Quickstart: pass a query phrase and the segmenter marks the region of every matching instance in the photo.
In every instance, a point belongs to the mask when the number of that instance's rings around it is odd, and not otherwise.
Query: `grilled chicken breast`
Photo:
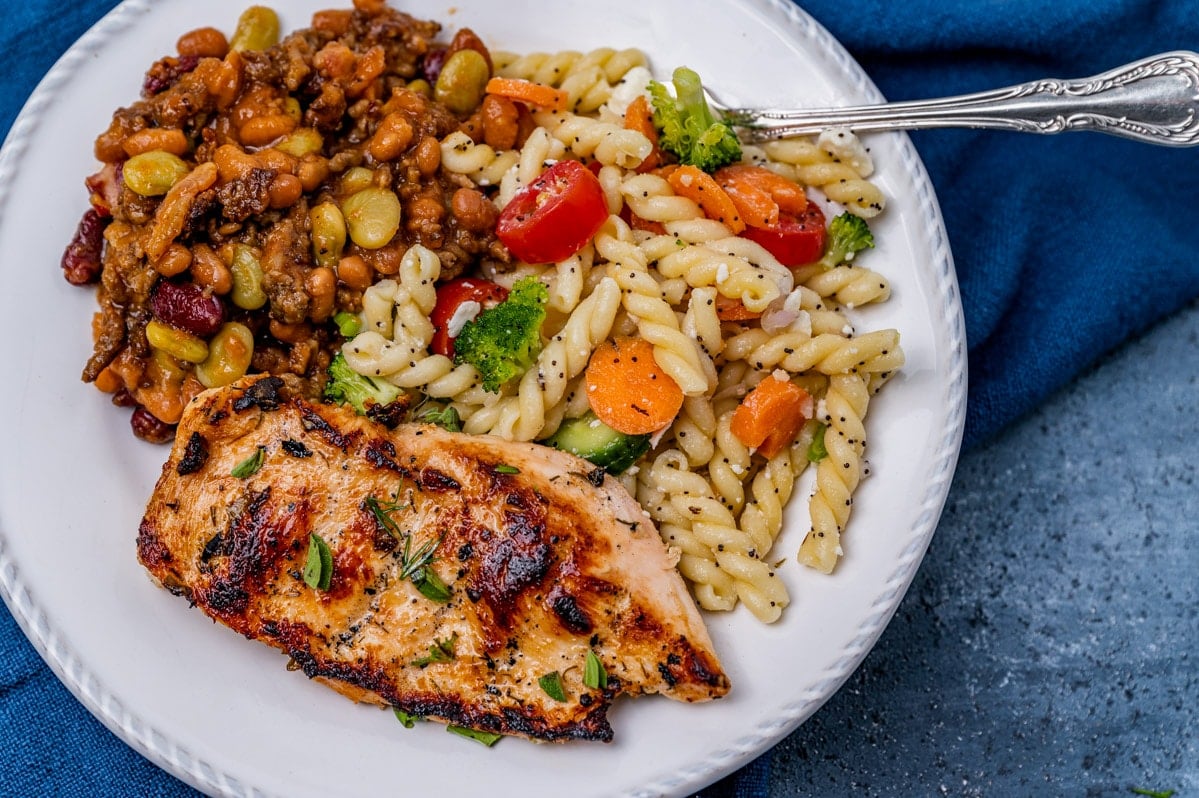
[[[356,700],[393,706],[411,714],[481,730],[545,740],[612,739],[607,707],[620,694],[658,693],[687,702],[721,697],[729,687],[704,624],[655,528],[619,483],[580,458],[538,445],[448,432],[434,426],[413,423],[390,430],[345,408],[294,398],[279,377],[265,377],[206,392],[189,404],[139,529],[138,558],[161,584],[236,631],[285,651],[298,668]],[[597,679],[596,657],[606,679]]]

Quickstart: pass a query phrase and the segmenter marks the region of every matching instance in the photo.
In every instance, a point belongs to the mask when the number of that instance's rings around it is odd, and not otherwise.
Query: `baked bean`
[[[486,95],[483,100],[480,110],[482,118],[484,142],[496,150],[514,149],[517,137],[519,113],[516,104],[511,100],[493,95]]]
[[[270,201],[270,206],[277,209],[288,208],[295,204],[303,194],[303,187],[299,178],[291,174],[283,173],[275,176],[270,185],[268,190]]]
[[[338,262],[336,270],[338,279],[348,287],[359,290],[364,290],[372,285],[374,279],[373,268],[360,255],[350,255],[341,258]]]
[[[170,128],[145,128],[130,135],[122,143],[122,148],[129,157],[156,150],[163,151],[180,157],[190,150],[190,144],[185,134],[181,130]]]
[[[385,10],[387,6],[386,0],[353,0],[353,5],[355,9],[369,16],[377,15]]]
[[[200,27],[184,34],[177,40],[176,49],[180,56],[187,56],[224,58],[229,49],[229,43],[224,33],[214,27]]]
[[[313,330],[310,324],[304,322],[292,324],[285,323],[272,319],[269,323],[268,328],[271,335],[281,341],[288,343],[300,343],[311,338]]]
[[[192,246],[191,276],[196,283],[217,295],[226,295],[232,290],[232,275],[228,267],[218,254],[206,244],[198,243]]]
[[[222,61],[210,60],[202,60],[194,72],[214,100],[218,110],[225,110],[235,101],[241,92],[244,66],[244,62],[239,53],[231,50]]]
[[[192,262],[192,251],[177,242],[170,245],[160,258],[153,263],[154,270],[164,277],[172,277],[182,273],[190,267]]]
[[[394,244],[375,250],[366,251],[361,254],[376,273],[385,276],[392,276],[398,273],[406,247],[399,244]]]
[[[336,279],[333,269],[325,267],[318,267],[309,272],[305,280],[305,288],[311,299],[309,311],[309,317],[316,322],[323,322],[332,316],[334,305],[336,289]]]
[[[498,217],[498,211],[493,203],[480,192],[474,189],[460,188],[453,195],[451,205],[452,213],[462,227],[473,232],[483,232],[494,228]]]
[[[440,166],[441,158],[440,142],[433,136],[424,136],[417,146],[415,154],[417,167],[423,177],[429,177],[435,174]]]
[[[357,58],[352,50],[342,42],[330,42],[315,54],[313,58],[313,65],[322,76],[335,80],[342,80],[353,74]]]
[[[383,72],[386,66],[386,57],[384,49],[377,45],[372,47],[364,54],[357,59],[354,75],[346,90],[346,96],[353,98],[362,96],[366,91]]]
[[[276,173],[294,174],[298,165],[298,160],[293,156],[282,151],[275,147],[269,147],[253,153],[253,157],[262,168],[268,169]]]
[[[314,13],[312,19],[312,27],[337,36],[342,36],[348,31],[352,21],[352,11],[339,9],[337,10],[322,10]]]
[[[254,117],[245,122],[239,129],[239,137],[242,143],[251,146],[264,146],[291,133],[297,127],[297,120],[284,112],[283,114],[268,114]]]
[[[409,120],[402,114],[397,112],[389,114],[383,118],[371,139],[368,146],[371,155],[378,161],[389,161],[395,159],[405,151],[411,142],[413,135],[413,129]]]
[[[259,163],[252,155],[245,152],[235,144],[225,144],[218,147],[213,153],[211,162],[215,164],[222,182],[231,182],[245,179],[253,169],[261,167]]]
[[[329,164],[327,159],[317,154],[311,154],[303,157],[297,167],[296,174],[306,192],[314,191],[329,176]]]
[[[432,224],[439,224],[445,216],[445,209],[442,199],[438,196],[426,193],[411,199],[407,207],[409,224],[412,229],[420,229]]]
[[[95,139],[93,150],[96,159],[106,163],[115,163],[123,161],[127,155],[123,147],[124,141],[134,132],[144,126],[144,122],[128,118],[121,115],[115,115],[108,128]]]

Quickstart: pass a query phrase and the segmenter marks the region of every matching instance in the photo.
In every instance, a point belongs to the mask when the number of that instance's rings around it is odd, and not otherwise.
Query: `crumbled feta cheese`
[[[729,268],[727,264],[722,262],[718,265],[715,278],[717,284],[721,284],[728,280],[729,276]]]
[[[482,306],[479,302],[472,300],[468,300],[459,305],[447,323],[447,332],[451,338],[456,338],[460,333],[465,324],[475,319],[482,311]]]

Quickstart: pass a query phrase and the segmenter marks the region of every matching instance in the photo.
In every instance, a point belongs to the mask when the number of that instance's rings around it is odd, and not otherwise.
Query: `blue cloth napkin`
[[[1199,295],[1199,229],[1194,206],[1199,192],[1199,150],[1167,150],[1085,133],[1045,138],[1005,132],[939,131],[912,134],[939,195],[958,270],[969,345],[970,387],[965,446],[978,446],[1123,342]],[[1081,78],[1153,52],[1199,46],[1199,22],[1190,0],[981,0],[952,4],[937,0],[808,0],[802,5],[844,43],[892,101],[988,89],[1041,77]],[[81,707],[43,664],[5,610],[0,612],[0,727],[7,731],[0,749],[0,796],[171,796],[196,794],[122,744]],[[0,30],[0,51],[8,55],[0,99],[0,135],[5,135],[38,80],[68,46],[116,2],[112,0],[30,1],[6,6],[6,23]],[[755,798],[770,794],[769,754],[702,792],[703,798]]]

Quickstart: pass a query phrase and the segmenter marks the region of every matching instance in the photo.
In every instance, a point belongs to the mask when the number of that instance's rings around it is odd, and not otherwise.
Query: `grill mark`
[[[311,406],[304,403],[297,403],[301,418],[302,425],[305,430],[317,432],[326,442],[344,452],[352,445],[356,433],[344,434],[333,426]]]
[[[270,411],[278,409],[281,399],[281,393],[284,383],[280,377],[270,376],[256,381],[247,387],[244,393],[233,402],[232,406],[234,411],[241,412],[255,406],[265,411]]]
[[[198,432],[193,431],[185,446],[183,454],[176,468],[177,473],[181,476],[189,475],[200,470],[208,460],[209,452],[206,438]]]
[[[454,478],[437,469],[426,467],[419,474],[418,486],[423,489],[432,492],[460,491],[461,485]]]

